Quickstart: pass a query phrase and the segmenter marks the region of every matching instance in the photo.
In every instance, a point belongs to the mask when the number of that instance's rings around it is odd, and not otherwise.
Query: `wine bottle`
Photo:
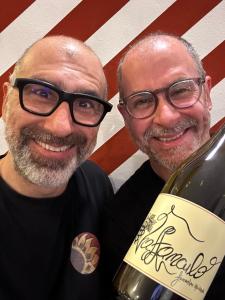
[[[204,298],[211,283],[225,255],[225,139],[225,124],[211,139],[185,161],[172,175],[166,183],[135,238],[114,278],[113,283],[115,294],[115,300],[167,300],[184,299],[199,300]]]

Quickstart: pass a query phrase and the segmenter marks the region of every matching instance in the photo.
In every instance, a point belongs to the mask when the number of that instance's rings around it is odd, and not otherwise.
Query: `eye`
[[[40,99],[47,99],[51,100],[57,98],[57,96],[56,92],[47,87],[41,85],[35,84],[27,84],[24,89],[24,91],[25,95],[31,97],[31,98]]]
[[[33,88],[30,90],[30,94],[31,93],[38,96],[45,98],[50,98],[52,93],[50,92],[52,91],[46,88]]]
[[[155,102],[153,95],[152,95],[149,93],[141,93],[133,96],[128,102],[129,103],[130,101],[130,107],[131,105],[133,109],[140,109],[148,107],[154,106]]]
[[[90,114],[101,114],[104,109],[103,105],[100,103],[92,99],[84,98],[79,98],[78,100],[77,98],[75,102],[74,100],[74,109],[77,111]]]
[[[174,99],[177,98],[181,98],[186,97],[191,95],[189,94],[191,94],[197,90],[196,86],[193,81],[185,81],[187,82],[182,82],[175,84],[174,85],[170,87],[169,92],[169,96]]]
[[[82,99],[77,99],[76,103],[76,107],[77,106],[84,109],[93,109],[94,107],[93,102],[92,104],[92,100],[88,99],[84,99],[86,98]]]
[[[177,87],[170,90],[170,95],[173,96],[185,93],[191,90],[187,87]]]

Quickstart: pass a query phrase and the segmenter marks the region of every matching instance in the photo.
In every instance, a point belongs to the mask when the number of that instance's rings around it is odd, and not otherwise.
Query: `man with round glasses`
[[[69,300],[106,299],[102,294],[104,284],[101,280],[100,265],[100,244],[101,216],[104,203],[112,198],[112,187],[106,175],[93,163],[86,161],[94,149],[99,126],[104,117],[113,106],[105,100],[107,96],[107,84],[101,63],[91,49],[80,41],[64,36],[52,36],[37,41],[28,49],[17,63],[9,81],[4,84],[4,94],[2,116],[5,123],[5,135],[9,150],[0,160],[0,215],[0,270],[0,299],[7,300],[18,299],[31,300]]]
[[[210,97],[211,79],[205,72],[198,56],[191,44],[182,38],[163,33],[154,33],[134,44],[123,57],[118,68],[118,79],[120,100],[118,108],[122,115],[131,136],[138,146],[149,158],[122,186],[117,193],[115,201],[111,202],[107,210],[105,242],[108,247],[107,252],[111,260],[111,273],[114,274],[130,246],[155,200],[169,177],[178,166],[182,162],[209,139],[210,121],[210,112],[212,105]],[[221,299],[217,296],[221,291],[223,278],[220,277],[221,285],[212,285],[205,299]]]

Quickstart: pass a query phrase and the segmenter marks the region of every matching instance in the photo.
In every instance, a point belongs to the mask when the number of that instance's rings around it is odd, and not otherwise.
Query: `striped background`
[[[212,129],[222,123],[225,113],[225,0],[129,0],[35,0],[6,0],[1,8],[0,15],[0,86],[8,77],[14,64],[26,48],[37,39],[50,34],[63,34],[76,37],[84,41],[94,49],[102,61],[109,84],[109,97],[114,106],[112,113],[108,114],[100,128],[97,146],[92,157],[110,176],[116,190],[146,158],[132,143],[123,125],[123,121],[116,108],[118,97],[116,83],[116,69],[119,59],[131,42],[155,30],[161,30],[175,33],[186,38],[194,45],[203,61],[206,71],[213,79],[212,99],[213,103],[212,118]],[[0,150],[4,152],[6,147],[1,133]],[[2,88],[0,94],[0,106],[2,103]],[[1,132],[3,126],[0,121]]]

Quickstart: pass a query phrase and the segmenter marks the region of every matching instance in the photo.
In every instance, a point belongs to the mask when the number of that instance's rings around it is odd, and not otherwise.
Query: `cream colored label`
[[[225,222],[207,210],[191,202],[179,197],[173,195],[161,193],[156,200],[124,259],[124,261],[154,280],[172,290],[186,299],[199,300],[204,298],[225,254]]]

